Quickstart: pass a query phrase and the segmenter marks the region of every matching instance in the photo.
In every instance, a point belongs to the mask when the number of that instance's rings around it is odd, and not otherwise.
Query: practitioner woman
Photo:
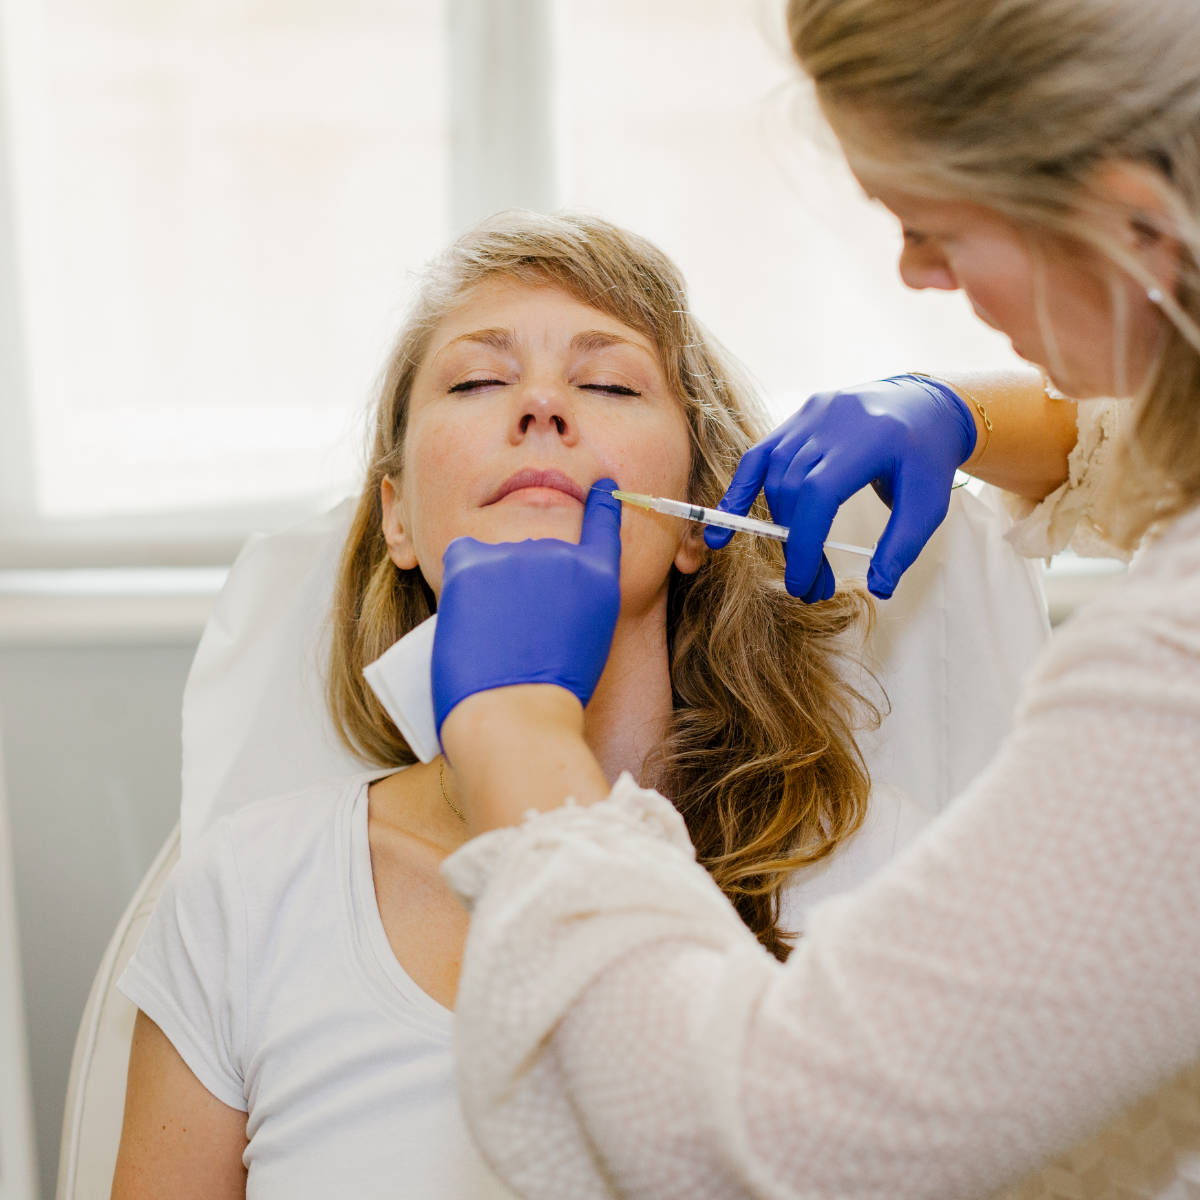
[[[694,861],[686,829],[671,806],[626,776],[611,789],[584,741],[581,701],[602,667],[620,553],[617,506],[597,501],[577,551],[560,545],[450,546],[433,660],[440,730],[474,838],[442,868],[472,912],[455,1025],[464,1112],[486,1157],[524,1197],[971,1197],[1024,1182],[1026,1196],[1186,1196],[1200,1181],[1200,197],[1200,23],[1187,0],[790,0],[791,44],[865,189],[895,213],[905,230],[900,272],[913,287],[962,288],[975,309],[1068,396],[1121,397],[1118,439],[1103,421],[1081,446],[1046,524],[1048,538],[1064,522],[1142,551],[1126,580],[1058,631],[1031,682],[1014,731],[972,788],[896,861],[860,889],[817,908],[786,964],[764,953]],[[820,596],[820,541],[843,496],[877,477],[891,487],[897,523],[909,523],[922,461],[961,461],[966,446],[958,423],[910,388],[893,410],[879,393],[831,396],[748,455],[726,503],[738,509],[763,485],[777,520],[790,521],[789,586]],[[985,455],[1063,450],[1063,428],[973,406]],[[880,555],[872,583],[883,594],[896,585],[903,560]],[[531,663],[514,631],[551,628]],[[483,620],[477,605],[487,593],[507,598]],[[918,510],[905,554],[926,536]]]
[[[451,540],[578,539],[592,483],[609,476],[636,490],[716,503],[752,441],[767,432],[752,398],[691,314],[679,272],[649,243],[597,219],[510,214],[468,233],[432,269],[392,357],[379,401],[369,468],[343,561],[334,609],[330,704],[339,730],[376,770],[337,785],[250,806],[219,824],[174,873],[121,986],[138,1007],[115,1197],[410,1197],[475,1200],[502,1193],[471,1147],[455,1100],[449,1035],[467,916],[437,872],[441,860],[466,840],[458,773],[443,760],[420,765],[364,683],[361,669],[434,610],[442,585],[442,556]],[[653,514],[630,515],[621,579],[607,590],[606,662],[581,727],[589,752],[614,781],[623,770],[679,800],[696,851],[764,954],[784,959],[806,903],[802,868],[837,851],[851,876],[864,871],[852,834],[877,814],[903,825],[895,797],[872,795],[851,732],[871,711],[843,681],[838,662],[862,631],[870,601],[850,589],[814,608],[786,594],[779,544],[752,538],[711,556],[695,527]],[[485,629],[505,597],[486,595],[479,614]],[[557,633],[558,620],[529,627],[533,644]]]

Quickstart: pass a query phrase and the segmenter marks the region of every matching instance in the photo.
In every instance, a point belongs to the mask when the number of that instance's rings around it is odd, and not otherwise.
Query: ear
[[[1121,234],[1164,291],[1174,291],[1178,277],[1180,252],[1175,215],[1172,209],[1170,184],[1161,171],[1147,164],[1117,159],[1097,168],[1094,182],[1097,192],[1124,212]]]
[[[385,476],[381,484],[382,528],[392,561],[399,569],[413,570],[419,564],[409,531],[405,507],[391,479]]]
[[[677,550],[674,560],[674,566],[683,574],[693,574],[700,568],[708,551],[703,539],[703,526],[695,523],[689,523]]]

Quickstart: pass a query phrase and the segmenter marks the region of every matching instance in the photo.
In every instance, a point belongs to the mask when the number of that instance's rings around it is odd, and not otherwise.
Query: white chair
[[[57,1191],[58,1197],[105,1198],[109,1197],[122,1124],[126,1074],[136,1010],[114,986],[137,945],[153,907],[179,853],[179,828],[176,824],[129,903],[106,950],[89,993],[77,1035],[69,1076],[61,1139]]]
[[[893,711],[882,729],[865,740],[863,748],[875,779],[921,799],[927,809],[941,809],[989,758],[1005,732],[1025,673],[1049,632],[1038,567],[1018,557],[1001,538],[1008,521],[990,501],[959,491],[950,515],[882,613],[868,648],[869,662],[891,698]],[[184,695],[182,841],[184,853],[210,821],[248,801],[363,768],[337,741],[324,710],[321,671],[327,644],[326,616],[336,562],[350,521],[352,503],[346,502],[325,516],[280,534],[253,540],[238,558],[200,643]],[[164,846],[117,928],[90,993],[77,1040],[65,1107],[57,1200],[95,1200],[109,1194],[121,1126],[128,1054],[135,1010],[114,988],[181,845],[178,830]],[[868,490],[843,508],[834,535],[850,542],[874,542],[887,513]]]

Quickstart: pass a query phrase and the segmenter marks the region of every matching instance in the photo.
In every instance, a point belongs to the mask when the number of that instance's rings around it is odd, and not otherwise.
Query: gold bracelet
[[[977,461],[983,457],[987,450],[993,428],[993,424],[982,402],[976,397],[960,386],[919,371],[909,371],[910,375],[931,380],[949,388],[957,395],[964,397],[972,403],[977,410],[982,420],[985,435],[983,449],[977,447],[970,457],[975,457]]]

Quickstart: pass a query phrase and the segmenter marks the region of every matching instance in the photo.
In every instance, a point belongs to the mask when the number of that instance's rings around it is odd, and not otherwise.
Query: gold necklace
[[[439,781],[442,795],[447,805],[457,818],[465,823],[465,818],[463,813],[453,802],[448,795],[445,783],[445,759],[442,758],[439,771]]]

